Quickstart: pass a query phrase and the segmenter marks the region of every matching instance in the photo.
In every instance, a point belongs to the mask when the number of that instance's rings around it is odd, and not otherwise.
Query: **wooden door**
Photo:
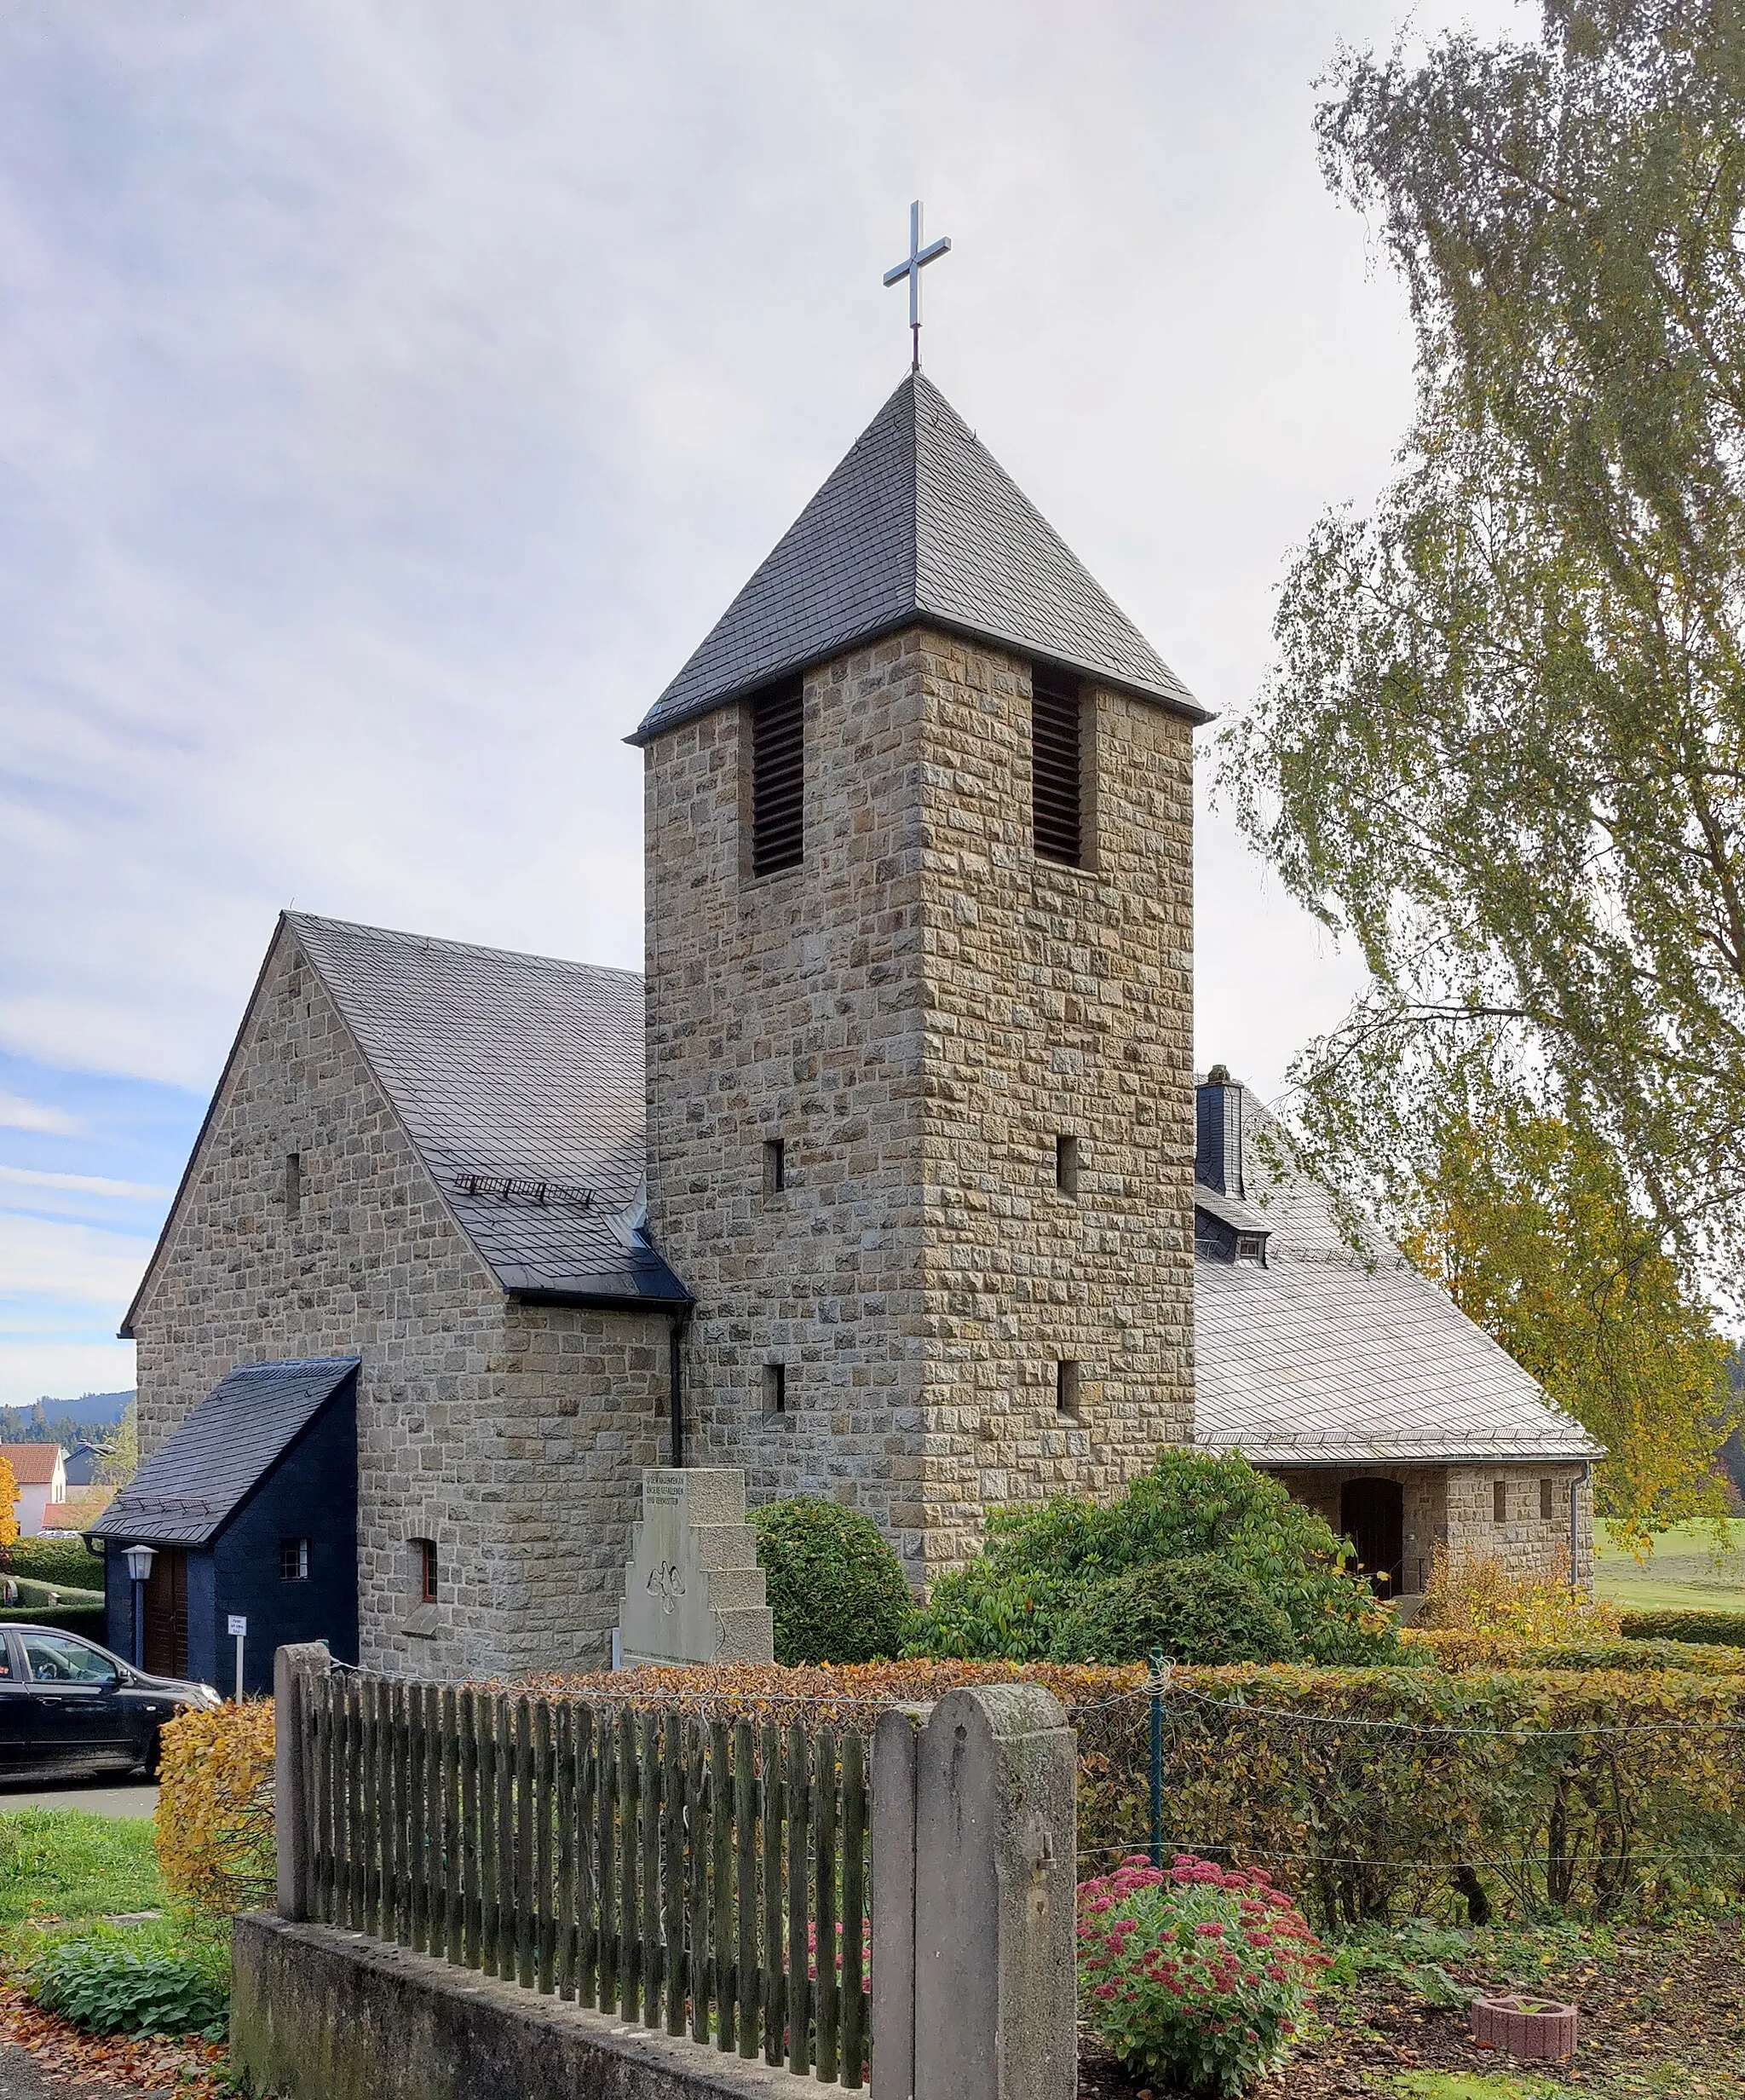
[[[1388,1597],[1399,1594],[1402,1584],[1404,1550],[1402,1486],[1391,1480],[1369,1478],[1350,1480],[1343,1486],[1340,1500],[1340,1529],[1356,1549],[1359,1567],[1379,1595]]]
[[[178,1677],[186,1676],[187,1666],[186,1565],[184,1549],[171,1546],[158,1549],[144,1592],[143,1667],[153,1674]]]

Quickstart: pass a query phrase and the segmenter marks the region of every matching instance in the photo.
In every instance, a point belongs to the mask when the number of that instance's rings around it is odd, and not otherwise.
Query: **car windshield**
[[[98,1650],[72,1638],[43,1633],[26,1632],[20,1636],[29,1673],[34,1682],[101,1683],[112,1681],[117,1674],[113,1660]]]

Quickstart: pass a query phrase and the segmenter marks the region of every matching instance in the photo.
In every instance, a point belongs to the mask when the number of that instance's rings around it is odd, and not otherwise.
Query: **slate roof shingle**
[[[96,1529],[126,1543],[204,1546],[208,1545],[307,1426],[356,1372],[359,1358],[288,1360],[233,1370],[155,1451],[101,1514]]]
[[[1015,649],[1156,701],[1203,722],[1210,718],[923,373],[904,379],[652,707],[631,741],[639,744],[787,674],[919,620]]]
[[[1195,1257],[1196,1441],[1216,1450],[1240,1448],[1253,1463],[1272,1466],[1392,1462],[1582,1461],[1604,1455],[1578,1421],[1553,1405],[1535,1381],[1371,1226],[1362,1227],[1361,1250],[1351,1247],[1326,1191],[1297,1165],[1284,1132],[1248,1092],[1244,1111],[1243,1174],[1248,1202],[1270,1227],[1266,1266]]]
[[[641,975],[290,913],[285,920],[330,992],[459,1222],[505,1291],[521,1296],[678,1305],[689,1295],[637,1229],[645,1163],[643,984]]]

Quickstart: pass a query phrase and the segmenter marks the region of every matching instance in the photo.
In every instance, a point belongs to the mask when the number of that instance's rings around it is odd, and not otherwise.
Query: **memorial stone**
[[[765,1601],[765,1579],[757,1563],[755,1536],[746,1520],[745,1474],[734,1468],[657,1469],[643,1472],[642,1515],[632,1526],[631,1553],[619,1628],[618,1659],[620,1668],[644,1664],[774,1661],[773,1613]]]

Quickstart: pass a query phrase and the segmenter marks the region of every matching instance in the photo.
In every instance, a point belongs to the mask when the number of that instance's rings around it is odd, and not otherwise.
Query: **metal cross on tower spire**
[[[924,266],[950,251],[952,244],[948,236],[923,246],[923,205],[918,199],[910,206],[910,252],[905,260],[886,271],[882,280],[887,288],[906,278],[908,281],[909,324],[912,333],[913,358],[912,369],[919,370],[919,331],[921,321],[920,271]]]

